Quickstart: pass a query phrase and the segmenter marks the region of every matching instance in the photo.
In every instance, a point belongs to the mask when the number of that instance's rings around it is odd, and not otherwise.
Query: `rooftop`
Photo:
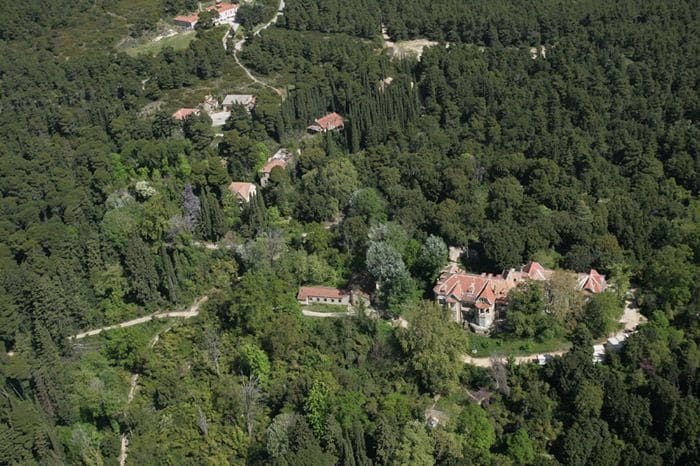
[[[476,274],[463,271],[460,267],[453,263],[447,266],[442,272],[433,290],[436,294],[446,296],[448,300],[457,300],[465,302],[473,302],[482,301],[486,303],[492,303],[496,301],[505,301],[510,290],[520,284],[530,280],[539,281],[548,281],[555,271],[545,268],[540,264],[533,261],[521,267],[520,270],[511,269],[499,275],[487,274]],[[577,289],[592,293],[600,293],[606,289],[605,278],[592,268],[589,273],[577,273]]]
[[[335,288],[323,286],[306,286],[300,288],[297,297],[298,300],[304,300],[310,297],[331,298],[336,299],[340,299],[348,295],[348,292]]]
[[[243,198],[246,202],[250,202],[251,195],[256,195],[256,185],[252,183],[246,182],[231,182],[228,188],[231,192]]]
[[[180,108],[172,114],[172,118],[176,119],[177,120],[183,120],[189,116],[193,114],[199,114],[199,109],[193,108]]]
[[[336,112],[333,112],[315,120],[316,125],[312,125],[308,128],[320,131],[326,131],[338,128],[344,125],[344,118]]]
[[[192,23],[196,23],[198,20],[198,13],[194,13],[190,15],[179,15],[175,17],[174,18],[175,21]]]
[[[228,111],[222,111],[220,112],[213,112],[209,114],[210,118],[211,118],[213,127],[220,126],[224,125],[232,113]]]
[[[230,10],[237,10],[239,6],[238,4],[225,3],[221,3],[216,5],[208,7],[205,9],[208,11],[216,10],[219,14],[223,13]]]
[[[255,96],[247,94],[227,94],[224,98],[221,105],[231,105],[236,104],[245,105],[249,105],[255,101]]]
[[[276,167],[285,168],[287,165],[287,161],[283,159],[269,159],[261,169],[260,171],[263,173],[271,173],[272,169]]]

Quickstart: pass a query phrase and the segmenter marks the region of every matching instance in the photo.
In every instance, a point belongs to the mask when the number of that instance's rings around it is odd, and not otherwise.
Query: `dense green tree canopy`
[[[693,464],[700,455],[700,328],[697,317],[700,294],[699,11],[692,1],[514,0],[436,0],[428,5],[412,0],[288,0],[276,24],[254,35],[253,31],[276,15],[277,0],[261,0],[241,5],[238,18],[243,27],[223,45],[226,26],[213,27],[214,14],[202,13],[198,31],[166,38],[161,25],[200,7],[192,0],[28,1],[3,3],[0,37],[0,456],[0,464],[116,464],[126,437],[129,463],[293,465],[447,464]],[[498,336],[477,336],[451,322],[452,314],[433,303],[433,282],[447,262],[448,245],[463,248],[462,265],[472,271],[496,273],[534,259],[557,271],[549,282],[515,288]],[[304,315],[296,297],[301,285],[325,285],[372,294],[353,315],[319,319]],[[179,122],[170,116],[177,108],[196,106],[207,93],[219,98],[228,93],[256,94],[253,110],[235,106],[225,126],[214,129],[206,111]],[[591,347],[616,330],[624,298],[633,296],[648,320],[602,363],[593,363]],[[282,147],[293,156],[245,203],[227,189],[232,181],[258,182],[263,163]],[[567,353],[540,366],[513,360],[464,365],[465,355],[531,353],[554,343]],[[607,276],[609,291],[591,296],[576,291],[576,274],[593,268]],[[344,116],[343,130],[306,134],[308,124],[332,111]],[[148,318],[157,311],[181,311],[205,294],[209,299],[192,318]],[[75,340],[75,333],[139,318],[138,324]],[[345,311],[320,304],[303,308],[311,312]],[[243,51],[232,46],[246,34]],[[238,60],[257,78],[251,82]],[[429,43],[419,55],[408,50]]]

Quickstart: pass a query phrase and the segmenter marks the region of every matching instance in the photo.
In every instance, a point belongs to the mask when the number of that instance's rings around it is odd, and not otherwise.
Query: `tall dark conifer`
[[[130,239],[124,252],[124,264],[130,280],[131,290],[136,300],[141,304],[153,303],[158,299],[158,286],[159,280],[154,261],[146,245],[140,237],[133,235]]]

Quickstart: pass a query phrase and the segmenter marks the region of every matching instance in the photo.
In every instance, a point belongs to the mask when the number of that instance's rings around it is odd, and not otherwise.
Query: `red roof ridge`
[[[348,295],[349,292],[337,288],[325,286],[302,286],[299,290],[297,297],[298,300],[303,300],[310,296],[328,298],[336,298],[338,299]]]
[[[336,112],[332,112],[324,116],[315,120],[316,123],[323,129],[328,129],[332,127],[335,128],[340,126],[344,124],[344,118]]]
[[[287,161],[282,159],[271,159],[266,162],[261,169],[261,172],[266,173],[270,173],[273,168],[276,167],[280,167],[285,168],[287,165]]]

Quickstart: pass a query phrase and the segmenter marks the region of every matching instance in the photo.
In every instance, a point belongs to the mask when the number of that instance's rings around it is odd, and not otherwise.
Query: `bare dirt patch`
[[[438,45],[438,42],[425,39],[417,39],[413,40],[394,42],[388,41],[384,41],[389,51],[390,56],[393,58],[401,59],[409,57],[415,57],[420,59],[425,48],[431,46]]]

